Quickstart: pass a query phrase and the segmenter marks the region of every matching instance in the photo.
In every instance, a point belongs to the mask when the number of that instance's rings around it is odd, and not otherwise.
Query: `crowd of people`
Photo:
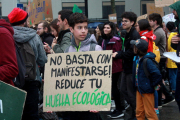
[[[123,23],[120,30],[117,25],[112,22],[107,22],[98,25],[94,32],[88,31],[88,18],[82,13],[73,13],[72,10],[67,10],[65,9],[58,12],[57,19],[47,19],[39,22],[36,26],[30,27],[28,21],[28,15],[26,11],[15,7],[8,16],[8,21],[1,19],[0,22],[0,39],[1,37],[0,48],[1,52],[0,57],[0,80],[14,86],[26,91],[27,95],[23,112],[22,120],[39,120],[38,109],[38,105],[43,103],[43,97],[44,69],[48,54],[73,52],[94,51],[111,50],[113,51],[112,56],[113,61],[112,66],[112,102],[114,101],[115,105],[115,109],[110,112],[109,117],[112,118],[119,118],[124,116],[129,105],[132,109],[132,114],[129,120],[144,120],[145,116],[149,120],[158,120],[159,109],[163,106],[175,100],[180,108],[180,65],[170,59],[163,56],[163,52],[176,52],[178,57],[180,54],[180,39],[179,35],[180,31],[180,8],[178,7],[180,4],[180,0],[170,6],[173,10],[176,22],[169,21],[167,24],[163,23],[161,14],[155,13],[150,14],[147,19],[142,19],[137,22],[137,15],[132,12],[124,12],[121,17],[122,19],[121,23]],[[69,120],[101,120],[101,112],[94,110],[83,112],[65,112],[57,113],[58,116]],[[25,67],[23,72],[23,66],[20,61],[23,59]],[[166,85],[167,81],[169,82],[169,89]],[[22,79],[24,79],[25,83],[21,83]],[[18,51],[24,52],[21,55]],[[21,85],[18,85],[18,80]]]

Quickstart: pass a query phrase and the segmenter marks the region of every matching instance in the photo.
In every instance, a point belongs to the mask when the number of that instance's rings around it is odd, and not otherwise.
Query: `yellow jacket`
[[[177,32],[171,32],[168,39],[168,46],[167,51],[170,52],[176,52],[176,50],[174,50],[171,46],[171,41],[172,37],[178,34]],[[176,64],[174,63],[176,62],[174,62],[170,59],[168,57],[167,61],[167,65],[166,63],[167,68],[177,68]]]

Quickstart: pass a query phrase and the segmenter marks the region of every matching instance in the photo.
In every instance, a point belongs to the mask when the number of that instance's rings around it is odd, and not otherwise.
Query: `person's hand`
[[[160,90],[161,86],[159,85],[158,84],[155,88],[155,90],[158,90],[156,91]]]
[[[100,111],[94,110],[90,110],[90,112],[94,113],[98,113]]]
[[[53,50],[54,45],[57,44],[57,38],[54,38],[52,43],[51,46]]]
[[[112,57],[115,58],[118,53],[116,52],[114,53],[112,53]]]
[[[52,113],[52,111],[47,111],[47,113]]]
[[[45,45],[43,45],[46,52],[46,53],[50,54],[51,53],[51,49],[49,45],[49,43],[48,45],[45,41],[44,44]]]
[[[172,43],[174,44],[178,44],[179,40],[180,42],[180,36],[179,38],[177,34],[176,36],[173,36],[171,40]]]

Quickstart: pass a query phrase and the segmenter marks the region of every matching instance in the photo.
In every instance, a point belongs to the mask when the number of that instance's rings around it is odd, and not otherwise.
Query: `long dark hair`
[[[52,29],[53,27],[56,31],[58,35],[59,32],[59,26],[57,25],[58,19],[54,19],[50,24],[51,27],[52,25]]]
[[[104,22],[103,29],[103,30],[101,34],[102,34],[102,38],[105,39],[111,39],[116,33],[116,27],[114,23],[112,22],[106,22],[105,24]],[[104,34],[104,27],[105,25],[109,25],[111,27],[111,31],[108,35]]]
[[[148,20],[144,19],[142,19],[138,21],[140,31],[146,30],[151,31],[152,30]]]
[[[100,31],[103,31],[104,25],[105,24],[99,24],[98,27]]]

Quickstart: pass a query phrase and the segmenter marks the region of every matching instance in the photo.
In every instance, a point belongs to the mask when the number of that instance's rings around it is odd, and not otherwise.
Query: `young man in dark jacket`
[[[134,57],[133,64],[133,81],[134,85],[136,88],[136,117],[138,120],[142,120],[145,119],[145,115],[148,119],[158,120],[158,118],[155,112],[154,107],[155,102],[154,101],[154,89],[162,79],[161,73],[152,60],[153,59],[155,59],[155,54],[151,52],[148,52],[147,54],[148,46],[148,42],[142,39],[137,39],[139,40],[134,41],[136,40],[131,41],[131,44],[134,45],[134,53],[138,55]],[[146,75],[144,69],[144,60],[147,59],[146,67],[151,76],[149,79]]]
[[[71,42],[71,38],[72,34],[69,29],[69,18],[71,14],[72,14],[74,13],[70,10],[68,10],[64,9],[66,10],[61,10],[58,14],[58,21],[57,25],[59,25],[60,29],[60,33],[59,33],[57,41],[53,41],[53,44],[55,44],[53,47],[53,51],[56,53],[64,53],[64,52],[66,49],[67,48],[70,46]]]
[[[130,43],[131,40],[135,40],[140,38],[140,36],[139,34],[134,27],[135,23],[136,23],[137,15],[135,13],[131,12],[124,12],[121,17],[122,17],[122,26],[127,32],[126,36],[125,34],[124,48],[122,51],[120,51],[113,53],[113,57],[116,58],[122,59],[123,61],[123,69],[121,82],[120,89],[124,95],[125,98],[128,103],[129,103],[133,110],[132,111],[132,115],[130,119],[131,120],[135,119],[136,100],[136,92],[133,88],[132,75],[133,57],[134,57],[133,47]]]
[[[72,10],[65,9],[60,11],[59,10],[58,16],[58,20],[57,25],[59,25],[60,32],[59,33],[58,38],[57,40],[53,40],[52,45],[52,49],[47,45],[48,44],[44,45],[46,52],[47,53],[51,53],[49,54],[56,53],[64,53],[67,48],[71,45],[71,40],[72,34],[69,29],[69,18],[71,14],[73,14]]]
[[[180,1],[177,1],[177,2],[169,6],[172,10],[173,8],[173,13],[175,17],[176,21],[175,23],[178,31],[178,34],[180,34],[180,7],[179,7],[180,5]],[[176,82],[176,86],[175,97],[177,103],[179,107],[179,112],[180,110],[180,64],[177,63],[178,70]],[[180,56],[180,36],[178,35],[171,38],[172,42],[172,43],[171,45],[173,49],[177,50],[177,56]]]
[[[38,24],[37,33],[41,38],[42,42],[44,43],[44,42],[48,44],[49,44],[50,47],[53,41],[54,37],[50,32],[51,30],[48,22],[44,21],[43,21]]]

